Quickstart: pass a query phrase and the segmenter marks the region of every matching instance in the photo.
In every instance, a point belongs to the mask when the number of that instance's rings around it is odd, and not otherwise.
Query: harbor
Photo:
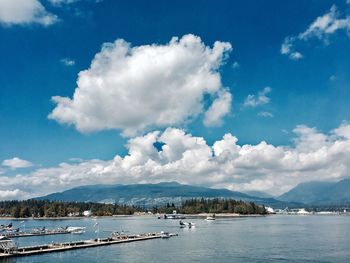
[[[0,258],[18,257],[34,255],[46,253],[61,252],[63,251],[80,249],[119,244],[139,241],[143,241],[162,238],[167,239],[174,236],[178,236],[175,234],[161,231],[163,232],[154,233],[131,235],[127,235],[116,233],[112,233],[111,237],[93,239],[76,241],[49,244],[33,246],[17,247],[15,243],[10,239],[6,237],[0,237]]]
[[[7,233],[2,236],[4,236],[10,238],[27,237],[39,236],[54,235],[67,234],[71,234],[72,232],[65,230],[48,230],[50,231],[36,232],[21,232]]]
[[[11,223],[6,226],[2,225],[1,224],[0,231],[0,236],[11,238],[27,237],[40,236],[54,235],[69,234],[80,234],[85,232],[85,227],[72,227],[68,226],[64,227],[60,227],[55,229],[49,229],[45,227],[37,228],[35,228],[30,231],[23,231],[19,229],[21,228],[14,228]]]

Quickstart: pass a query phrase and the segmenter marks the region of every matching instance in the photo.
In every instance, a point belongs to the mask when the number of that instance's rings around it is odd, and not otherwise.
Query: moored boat
[[[205,220],[207,221],[211,221],[216,220],[215,215],[214,213],[212,216],[207,216]]]
[[[86,227],[67,227],[66,230],[67,231],[73,234],[81,234],[85,232]]]
[[[195,227],[195,223],[191,222],[183,222],[181,219],[180,222],[180,227],[183,228],[191,228]]]
[[[162,232],[159,234],[161,234],[161,238],[166,239],[170,238],[171,236],[169,232],[160,231]]]

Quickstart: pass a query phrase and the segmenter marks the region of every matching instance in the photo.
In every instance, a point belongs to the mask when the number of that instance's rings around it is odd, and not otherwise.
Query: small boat
[[[33,229],[33,233],[45,233],[46,232],[46,228],[44,227],[40,228],[35,228]]]
[[[18,233],[19,232],[19,228],[10,228],[12,229],[7,229],[6,232],[9,233]]]
[[[179,214],[164,214],[164,219],[184,219],[187,218],[183,215]]]
[[[181,219],[180,222],[180,227],[183,228],[190,228],[195,227],[195,223],[191,222],[183,222]]]
[[[12,230],[13,229],[13,225],[11,221],[9,224],[2,224],[0,225],[0,229],[3,231],[8,230]]]
[[[211,221],[216,220],[215,215],[214,213],[213,216],[207,216],[205,220],[207,221]]]
[[[67,231],[73,234],[81,234],[85,232],[86,227],[67,227],[66,230]]]
[[[166,239],[170,238],[171,236],[169,232],[167,232],[161,231],[161,238]]]

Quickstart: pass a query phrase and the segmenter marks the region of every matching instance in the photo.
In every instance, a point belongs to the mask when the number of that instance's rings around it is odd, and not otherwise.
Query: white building
[[[297,213],[299,215],[306,215],[311,213],[307,211],[306,212],[305,208],[302,208],[298,210]]]
[[[89,210],[87,210],[83,212],[83,215],[87,217],[91,216],[92,214],[93,213]]]
[[[265,208],[267,212],[267,213],[272,214],[276,213],[275,212],[273,208],[268,206],[265,207]]]

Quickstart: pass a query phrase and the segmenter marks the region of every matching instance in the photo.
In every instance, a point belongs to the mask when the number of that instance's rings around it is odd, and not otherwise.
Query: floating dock
[[[48,230],[50,231],[34,232],[20,232],[10,233],[6,233],[1,236],[4,236],[9,238],[24,237],[40,236],[53,235],[66,234],[70,234],[72,233],[71,231],[61,230]]]
[[[0,258],[16,257],[25,256],[36,255],[45,253],[49,253],[65,251],[79,249],[110,245],[149,240],[153,239],[164,238],[168,238],[173,236],[177,236],[177,234],[161,233],[148,233],[150,234],[128,235],[123,235],[108,237],[108,238],[85,240],[69,242],[61,243],[55,243],[43,245],[22,247],[16,247],[11,244],[9,239],[3,241],[3,245],[0,244]]]

